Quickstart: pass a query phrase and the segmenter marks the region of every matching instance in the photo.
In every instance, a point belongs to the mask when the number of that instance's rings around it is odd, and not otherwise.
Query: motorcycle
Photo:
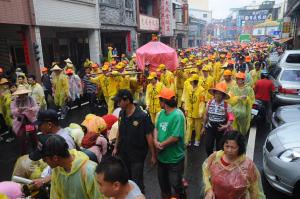
[[[264,123],[266,119],[266,108],[263,102],[264,101],[259,100],[255,100],[255,102],[252,106],[251,115],[252,117],[251,122],[251,126],[257,125],[256,126]]]

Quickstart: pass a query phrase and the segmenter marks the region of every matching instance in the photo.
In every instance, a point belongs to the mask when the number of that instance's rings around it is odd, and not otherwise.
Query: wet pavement
[[[204,146],[203,138],[201,141],[200,147],[196,147],[192,146],[188,148],[188,152],[187,159],[188,164],[186,172],[186,178],[190,184],[187,189],[188,199],[197,199],[201,198],[202,176],[202,169],[201,171],[202,164],[206,157]],[[15,161],[18,156],[18,146],[15,141],[10,143],[5,143],[3,141],[0,145],[0,181],[10,180],[13,167]],[[160,191],[157,178],[157,167],[151,167],[149,163],[149,159],[148,158],[145,165],[144,176],[144,180],[146,188],[146,197],[150,199],[156,199],[160,198]],[[270,130],[265,129],[262,127],[258,127],[256,137],[255,149],[254,154],[254,160],[261,173],[262,171],[262,150],[264,142]],[[71,110],[66,118],[62,123],[63,128],[72,122],[78,123],[82,122],[86,114],[90,112],[89,107],[87,106],[81,106],[83,107],[73,110]],[[272,199],[287,199],[291,198],[279,192],[272,188],[266,180],[262,174],[263,187],[267,198]],[[104,108],[101,108],[96,112],[100,115],[104,114],[105,110]]]

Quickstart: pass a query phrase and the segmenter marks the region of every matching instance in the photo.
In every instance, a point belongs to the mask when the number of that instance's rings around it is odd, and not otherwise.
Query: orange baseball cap
[[[67,69],[66,72],[66,74],[73,74],[73,70],[71,69]]]
[[[223,76],[232,76],[232,71],[230,70],[225,70],[223,74]]]
[[[98,68],[100,66],[96,63],[93,63],[92,66],[92,68]]]
[[[251,57],[250,56],[246,56],[245,61],[247,62],[251,62]]]
[[[246,79],[246,77],[245,73],[239,72],[235,75],[236,79]]]
[[[41,70],[41,72],[47,72],[48,70],[48,68],[44,67],[42,67]]]
[[[169,100],[174,97],[175,97],[175,92],[171,89],[167,88],[163,88],[160,93],[159,96],[161,98]]]

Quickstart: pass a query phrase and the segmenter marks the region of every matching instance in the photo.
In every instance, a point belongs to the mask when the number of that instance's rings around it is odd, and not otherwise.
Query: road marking
[[[253,127],[251,127],[250,130],[248,141],[247,145],[246,154],[252,161],[254,157],[255,144],[256,138],[256,130],[257,130],[255,126]]]

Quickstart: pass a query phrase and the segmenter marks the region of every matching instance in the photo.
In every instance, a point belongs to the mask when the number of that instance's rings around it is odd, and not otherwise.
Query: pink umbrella
[[[145,64],[148,63],[150,64],[150,69],[151,71],[155,71],[159,64],[165,64],[168,70],[175,71],[178,66],[178,59],[177,55],[176,50],[161,42],[157,41],[152,41],[137,49],[136,56],[137,64],[139,69],[143,71],[145,67]]]

